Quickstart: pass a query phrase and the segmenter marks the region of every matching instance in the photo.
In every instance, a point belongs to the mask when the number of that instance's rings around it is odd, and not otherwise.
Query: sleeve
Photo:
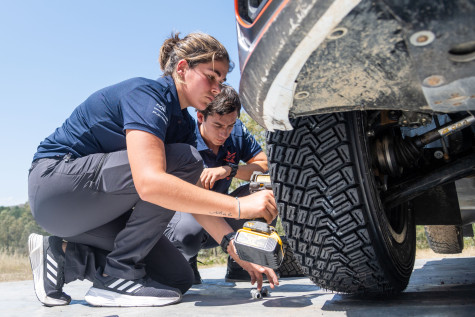
[[[155,135],[165,142],[167,128],[170,122],[171,115],[170,106],[166,101],[150,88],[145,86],[141,86],[131,91],[121,99],[121,103],[124,121],[124,133],[126,129],[133,129],[145,131]]]
[[[241,121],[242,136],[241,157],[240,159],[245,162],[249,161],[251,159],[262,151],[261,147],[254,137],[254,136],[250,134],[245,126],[244,126]]]

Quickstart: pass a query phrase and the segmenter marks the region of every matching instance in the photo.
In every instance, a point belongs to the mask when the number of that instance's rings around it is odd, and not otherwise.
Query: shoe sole
[[[93,306],[118,307],[134,307],[157,306],[163,306],[177,303],[181,301],[182,296],[180,295],[176,297],[162,297],[140,296],[128,295],[91,287],[85,296],[86,302]]]
[[[52,298],[46,295],[44,287],[44,259],[43,240],[43,236],[34,233],[29,235],[28,242],[30,264],[32,269],[34,285],[35,292],[37,297],[40,302],[47,306],[55,306],[68,305],[69,303],[68,301]]]

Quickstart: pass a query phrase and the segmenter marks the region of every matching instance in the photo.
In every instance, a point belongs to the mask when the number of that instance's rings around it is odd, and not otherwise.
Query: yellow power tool
[[[264,219],[254,219],[246,222],[243,227],[237,231],[234,241],[235,248],[240,259],[274,269],[277,269],[282,263],[284,256],[284,251],[282,241],[274,227],[267,224]],[[272,189],[270,178],[269,174],[264,174],[260,172],[254,172],[251,177],[250,188],[250,193],[266,189]]]

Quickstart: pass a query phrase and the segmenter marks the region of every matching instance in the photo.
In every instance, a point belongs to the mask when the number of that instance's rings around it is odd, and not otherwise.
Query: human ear
[[[180,59],[182,60],[178,61],[176,68],[176,72],[178,76],[179,76],[181,80],[184,80],[184,77],[186,72],[189,68],[189,64],[188,63],[185,59]]]
[[[204,119],[204,115],[200,112],[197,112],[197,119],[200,124],[203,123]]]

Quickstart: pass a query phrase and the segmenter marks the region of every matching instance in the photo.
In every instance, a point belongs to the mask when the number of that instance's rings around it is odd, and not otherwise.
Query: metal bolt
[[[297,101],[298,100],[304,99],[310,96],[309,92],[305,91],[302,91],[297,93],[294,96],[294,97]]]
[[[409,40],[412,45],[417,46],[424,46],[429,44],[434,41],[435,37],[434,33],[430,31],[420,31],[415,33],[411,36]]]
[[[366,135],[369,137],[373,137],[375,134],[374,130],[370,130],[366,132]]]
[[[330,35],[327,36],[328,40],[334,40],[342,37],[346,35],[348,31],[348,29],[344,27],[340,27],[335,29],[334,29]]]
[[[445,83],[445,79],[443,76],[437,75],[433,75],[428,77],[423,80],[423,84],[427,86],[434,87],[439,86]]]
[[[438,150],[434,152],[434,157],[437,159],[442,159],[444,156],[443,152],[439,150]]]

